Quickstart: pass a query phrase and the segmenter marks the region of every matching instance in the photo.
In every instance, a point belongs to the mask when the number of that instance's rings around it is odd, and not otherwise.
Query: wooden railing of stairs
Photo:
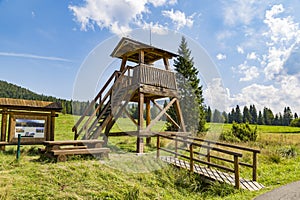
[[[74,133],[74,140],[77,140],[79,136],[83,134],[82,139],[94,139],[98,138],[104,129],[109,126],[112,122],[117,120],[125,106],[127,105],[130,99],[133,94],[127,91],[128,88],[121,87],[124,79],[130,77],[130,70],[134,68],[130,66],[126,66],[122,72],[116,70],[110,77],[103,87],[89,105],[73,127],[72,130]],[[117,108],[119,109],[112,111],[112,107]],[[114,106],[112,106],[112,99],[114,99]],[[126,72],[128,74],[126,77]]]

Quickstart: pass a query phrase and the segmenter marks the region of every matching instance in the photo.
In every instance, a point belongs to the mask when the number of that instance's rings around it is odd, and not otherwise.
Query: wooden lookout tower
[[[116,136],[129,135],[137,137],[137,153],[143,153],[144,138],[147,138],[147,144],[151,140],[150,138],[156,134],[150,130],[164,115],[176,126],[179,132],[186,132],[181,110],[179,104],[175,73],[171,71],[169,60],[178,55],[168,51],[127,38],[122,38],[111,54],[111,56],[122,60],[120,68],[114,72],[94,99],[83,115],[73,127],[73,131],[75,132],[74,139],[77,139],[81,133],[84,139],[95,139],[103,135],[106,141],[109,136]],[[115,123],[122,114],[126,114],[136,126],[136,130],[130,132],[124,132],[112,133],[111,129]],[[130,102],[135,102],[138,106],[138,120],[134,119],[129,113],[126,108]],[[177,115],[177,121],[171,118],[166,112],[173,104]],[[150,109],[153,105],[160,110],[159,114],[151,119]],[[156,102],[157,99],[169,98],[167,106],[163,107]],[[161,60],[164,62],[164,70],[154,66],[155,62]],[[132,63],[134,66],[127,65]],[[83,119],[88,116],[87,120]],[[144,110],[146,114],[144,118]]]

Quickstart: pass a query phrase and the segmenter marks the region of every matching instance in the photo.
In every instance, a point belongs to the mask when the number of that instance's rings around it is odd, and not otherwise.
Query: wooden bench
[[[67,140],[63,141],[44,141],[43,144],[45,145],[45,149],[44,149],[39,152],[46,154],[45,155],[49,157],[56,157],[58,162],[65,161],[66,161],[68,155],[84,155],[89,154],[96,155],[102,157],[108,157],[109,149],[107,148],[102,148],[104,141],[102,140]]]
[[[87,154],[94,155],[102,157],[100,158],[104,157],[108,158],[108,154],[110,151],[110,149],[108,148],[93,148],[89,149],[65,149],[51,150],[51,153],[55,156],[57,157],[57,161],[59,162],[63,162],[67,160],[67,155],[80,155]]]

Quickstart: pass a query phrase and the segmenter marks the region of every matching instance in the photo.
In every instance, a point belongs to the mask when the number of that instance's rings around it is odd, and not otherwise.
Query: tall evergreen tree
[[[253,124],[257,124],[257,111],[254,104],[252,105],[250,105],[250,109],[249,109],[251,116],[251,122],[249,123]]]
[[[206,113],[206,122],[211,122],[212,116],[212,112],[210,107],[209,105]]]
[[[246,123],[246,122],[251,123],[252,121],[252,117],[249,110],[247,106],[244,106],[243,111],[243,122]]]
[[[237,105],[235,111],[235,120],[234,121],[238,123],[242,123],[242,115],[240,110],[239,105]]]
[[[228,123],[228,116],[226,112],[224,111],[223,110],[222,115],[224,123]]]
[[[197,76],[199,72],[194,66],[193,58],[191,55],[191,51],[188,47],[187,41],[183,36],[178,49],[179,56],[174,60],[174,66],[176,73],[178,90],[181,97],[180,101],[182,102],[180,106],[183,111],[183,115],[186,125],[187,131],[203,131],[205,127],[205,123],[206,119],[204,109],[203,100],[204,102],[202,91],[202,86],[200,86],[200,80]],[[169,130],[173,128],[169,124],[168,128]]]
[[[223,118],[220,111],[216,109],[215,108],[213,115],[213,122],[220,123],[224,122]]]
[[[271,109],[264,107],[263,112],[264,124],[268,125],[272,125],[273,124],[274,116],[272,111],[271,110]]]
[[[284,108],[283,119],[283,125],[285,126],[289,126],[291,121],[292,121],[293,117],[292,111],[291,111],[290,107],[286,107]]]
[[[264,119],[262,114],[261,111],[259,111],[257,123],[260,125],[264,125]]]

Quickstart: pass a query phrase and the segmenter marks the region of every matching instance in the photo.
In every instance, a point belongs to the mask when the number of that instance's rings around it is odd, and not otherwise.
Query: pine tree
[[[239,105],[236,106],[235,115],[235,120],[234,121],[238,123],[242,123],[242,115],[240,110]]]
[[[210,107],[209,105],[207,110],[206,117],[206,122],[211,122],[212,116],[212,112]]]
[[[206,119],[204,109],[203,101],[204,101],[202,93],[202,86],[200,86],[200,80],[197,76],[199,71],[194,66],[193,57],[191,57],[191,51],[188,47],[186,39],[183,36],[178,49],[179,56],[174,60],[174,66],[176,73],[178,90],[181,97],[180,99],[181,105],[180,105],[183,112],[183,117],[188,131],[203,131],[205,127],[205,123]],[[171,130],[175,127],[169,123],[167,129]],[[173,108],[167,113],[171,114],[174,107]]]
[[[283,119],[283,125],[285,126],[289,126],[291,121],[292,121],[293,117],[290,107],[286,107],[284,108]]]
[[[224,111],[223,110],[222,115],[224,123],[228,123],[228,116],[226,112]]]
[[[249,110],[247,106],[244,106],[243,111],[243,122],[246,123],[246,122],[251,123],[252,121],[252,117]]]
[[[257,123],[260,125],[264,125],[264,119],[262,114],[261,111],[259,111]]]
[[[254,104],[252,105],[250,105],[250,107],[249,111],[251,115],[251,120],[252,118],[251,123],[252,124],[257,124],[257,111]]]

